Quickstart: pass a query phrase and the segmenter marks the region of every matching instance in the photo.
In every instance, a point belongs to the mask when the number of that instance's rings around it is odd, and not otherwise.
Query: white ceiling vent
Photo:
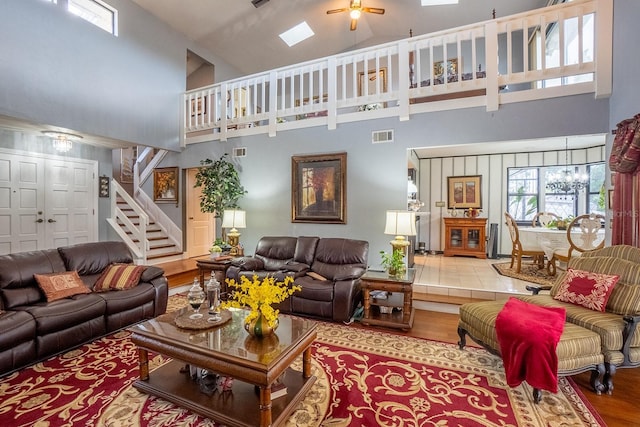
[[[394,138],[394,131],[392,130],[383,130],[379,131],[373,131],[372,134],[372,142],[373,144],[382,143],[393,142]]]
[[[247,153],[247,151],[246,147],[238,147],[233,149],[233,157],[246,157]]]

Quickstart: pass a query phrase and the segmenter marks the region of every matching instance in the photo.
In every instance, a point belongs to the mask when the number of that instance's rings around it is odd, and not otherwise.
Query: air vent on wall
[[[393,142],[394,134],[393,130],[382,130],[380,131],[373,131],[372,134],[372,142],[373,144],[382,143]]]
[[[234,148],[233,153],[233,157],[246,157],[247,151],[246,147],[237,147],[239,148]]]

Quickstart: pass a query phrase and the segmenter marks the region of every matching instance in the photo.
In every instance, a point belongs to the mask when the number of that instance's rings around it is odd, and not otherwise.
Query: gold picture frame
[[[179,167],[166,167],[164,168],[155,168],[153,171],[154,180],[153,195],[154,202],[161,203],[178,203],[178,193]]]
[[[448,209],[482,208],[481,180],[482,176],[480,175],[476,175],[472,176],[457,176],[447,177],[448,189]]]
[[[382,83],[381,89],[381,93],[387,92],[387,68],[380,68],[377,73],[374,69],[369,71],[368,70],[366,82],[367,91],[367,95],[375,94],[377,81],[379,78]],[[365,79],[364,72],[358,72],[358,96],[365,96],[364,90],[365,86]]]
[[[447,59],[447,77],[455,75],[456,77],[458,73],[458,58]],[[433,63],[433,75],[434,79],[444,78],[444,61],[438,61]]]
[[[347,152],[326,154],[297,156],[292,156],[292,222],[323,223],[346,224],[346,164]]]

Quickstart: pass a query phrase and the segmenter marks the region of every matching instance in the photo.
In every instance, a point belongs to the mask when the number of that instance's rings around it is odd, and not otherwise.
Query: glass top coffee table
[[[275,335],[261,340],[250,337],[243,327],[247,311],[231,309],[231,320],[219,326],[203,330],[188,330],[177,327],[174,322],[175,316],[183,314],[183,309],[175,313],[168,313],[130,328],[132,342],[138,346],[140,377],[134,384],[137,389],[162,398],[214,420],[219,423],[231,426],[277,426],[283,424],[317,379],[311,375],[311,345],[317,336],[316,323],[310,320],[281,314]],[[185,368],[186,364],[234,378],[232,390],[226,392],[216,391],[211,394],[203,393]],[[175,359],[149,373],[148,351],[168,356]],[[283,396],[271,401],[271,386],[279,379],[283,381],[288,392]],[[303,359],[303,373],[295,371],[289,367],[300,354]]]

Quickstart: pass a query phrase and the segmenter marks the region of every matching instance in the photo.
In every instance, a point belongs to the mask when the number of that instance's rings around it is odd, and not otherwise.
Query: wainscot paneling
[[[498,223],[498,253],[505,255],[511,253],[511,241],[504,224],[503,214],[507,208],[507,194],[508,168],[515,167],[555,166],[565,164],[565,150],[552,151],[521,153],[500,153],[494,154],[451,157],[421,158],[419,164],[419,189],[426,189],[427,195],[424,190],[419,192],[418,198],[426,203],[423,211],[430,213],[422,216],[418,242],[425,242],[427,250],[439,252],[444,248],[444,236],[443,217],[450,216],[447,195],[447,177],[453,176],[482,175],[482,217],[488,217],[488,224]],[[606,161],[605,145],[581,149],[569,150],[569,163],[580,164]],[[445,201],[445,207],[435,207],[437,201]]]

